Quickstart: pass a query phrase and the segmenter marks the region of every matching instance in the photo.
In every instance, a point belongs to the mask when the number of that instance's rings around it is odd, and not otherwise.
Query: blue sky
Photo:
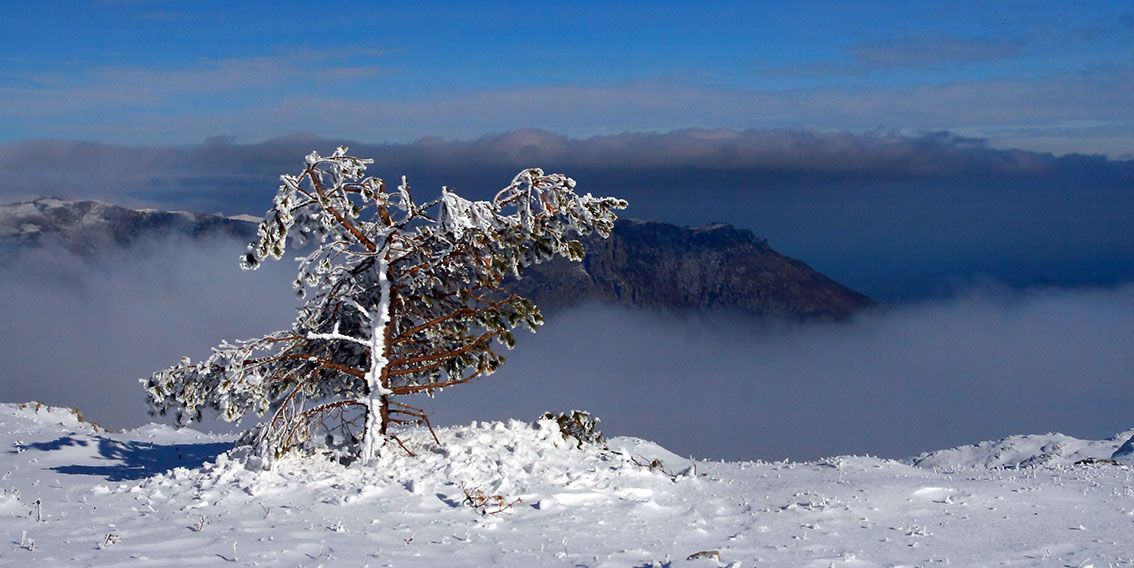
[[[298,133],[371,142],[407,142],[430,136],[459,141],[515,129],[536,128],[576,138],[627,132],[709,128],[919,133],[942,130],[985,139],[994,147],[1130,158],[1134,151],[1134,6],[1127,2],[787,2],[689,3],[669,2],[573,3],[545,7],[526,3],[367,3],[361,8],[343,3],[260,3],[149,1],[58,2],[9,0],[0,20],[0,143],[39,139],[84,140],[133,145],[196,144],[211,136],[230,136],[245,144]]]

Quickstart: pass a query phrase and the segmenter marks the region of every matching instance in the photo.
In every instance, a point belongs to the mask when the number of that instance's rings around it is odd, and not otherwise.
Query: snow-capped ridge
[[[245,240],[254,235],[256,225],[242,216],[226,217],[181,211],[164,211],[152,209],[132,209],[94,200],[68,201],[55,198],[39,198],[34,200],[0,205],[0,243],[11,255],[19,254],[27,249],[47,245],[58,245],[80,256],[90,256],[110,247],[128,247],[155,237],[187,237],[194,238],[221,236]]]
[[[257,224],[257,225],[263,221],[263,217],[247,214],[240,214],[236,215],[232,215],[225,217],[231,220]]]
[[[1105,440],[1083,440],[1059,433],[1008,436],[999,440],[922,453],[907,461],[912,465],[925,468],[980,469],[1033,467],[1040,466],[1062,466],[1115,460],[1128,454],[1119,455],[1120,449],[1130,445],[1129,452],[1134,452],[1134,444],[1130,441],[1134,433],[1132,429]]]
[[[1110,456],[1110,459],[1118,463],[1129,465],[1134,465],[1134,433]]]
[[[97,423],[85,420],[81,411],[77,409],[68,407],[53,406],[37,401],[30,401],[25,403],[6,403],[0,404],[0,415],[5,415],[22,419],[32,423],[41,425],[46,428],[53,428],[57,426],[92,434],[106,433],[111,431]]]

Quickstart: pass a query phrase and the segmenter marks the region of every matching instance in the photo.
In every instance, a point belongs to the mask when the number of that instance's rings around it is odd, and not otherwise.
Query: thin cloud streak
[[[942,36],[934,38],[897,38],[882,42],[860,43],[848,49],[851,54],[866,65],[878,68],[915,68],[945,64],[967,63],[1013,59],[1019,56],[1022,50],[1022,43],[1005,39],[948,37]]]
[[[296,50],[284,55],[272,56],[199,59],[188,65],[165,68],[102,65],[88,68],[74,74],[32,72],[10,78],[25,86],[0,89],[0,97],[12,102],[8,112],[0,111],[0,115],[21,119],[104,112],[139,111],[138,107],[160,109],[160,114],[176,116],[198,106],[192,101],[204,97],[257,92],[256,101],[277,100],[313,90],[339,88],[361,80],[372,79],[390,73],[392,67],[374,64],[385,54],[381,51],[356,49],[322,53],[306,50]],[[223,106],[255,106],[239,97]],[[93,122],[89,116],[84,122]]]
[[[829,61],[759,66],[758,71],[760,76],[776,78],[804,77],[813,79],[858,78],[901,70],[924,70],[942,67],[1013,60],[1022,55],[1027,47],[1027,42],[1017,39],[977,37],[960,37],[928,34],[916,37],[896,37],[881,41],[862,42],[843,48],[850,60],[846,62]]]
[[[268,58],[175,73],[117,69],[95,84],[52,89],[10,88],[0,94],[5,101],[0,116],[18,127],[30,115],[55,116],[37,131],[39,136],[68,139],[113,139],[139,143],[184,143],[187,137],[201,139],[218,134],[238,134],[242,139],[263,140],[303,131],[352,139],[406,142],[426,136],[468,140],[503,130],[534,128],[580,137],[635,131],[667,131],[691,128],[788,129],[801,128],[861,132],[880,128],[929,131],[946,129],[989,139],[992,146],[1004,146],[995,136],[999,129],[1014,128],[1012,142],[1020,147],[1064,153],[1089,151],[1119,156],[1134,154],[1134,102],[1122,94],[1134,90],[1134,67],[1122,66],[1038,79],[976,80],[908,87],[823,87],[785,91],[698,85],[658,79],[599,85],[522,86],[393,99],[362,95],[344,97],[317,90],[301,94],[291,87],[205,110],[186,102],[175,103],[176,113],[156,106],[181,92],[204,94],[226,88],[282,86],[301,78],[306,71],[301,64],[279,72],[280,59]],[[309,76],[301,83],[319,85],[321,81],[383,72],[380,67],[345,66],[325,71],[328,77]],[[1085,133],[1112,130],[1097,146],[1084,146],[1083,136],[1059,137],[1058,126],[1076,122]],[[1046,135],[1032,144],[1027,129],[1042,129]],[[126,112],[115,100],[142,106]],[[1102,122],[1096,129],[1087,122]]]

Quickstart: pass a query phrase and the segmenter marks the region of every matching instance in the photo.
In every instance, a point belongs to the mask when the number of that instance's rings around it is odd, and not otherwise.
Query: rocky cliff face
[[[664,223],[635,220],[619,220],[609,240],[587,235],[583,240],[588,255],[581,264],[561,259],[531,268],[520,280],[508,283],[513,290],[532,299],[547,313],[589,301],[677,312],[718,310],[733,313],[806,319],[842,319],[875,303],[816,272],[802,262],[780,255],[750,231],[726,225],[686,228]],[[27,248],[55,244],[79,255],[93,255],[108,247],[129,247],[153,237],[184,236],[195,238],[220,236],[250,242],[257,226],[247,218],[233,218],[193,213],[129,209],[92,201],[70,202],[53,199],[43,200],[0,206],[0,260]]]
[[[751,232],[726,225],[686,228],[664,223],[635,220],[619,220],[611,237],[606,240],[591,235],[584,239],[588,257],[580,264],[560,259],[537,267],[512,285],[517,292],[533,298],[546,310],[588,301],[595,301],[654,309],[678,311],[700,311],[717,310],[761,316],[775,316],[805,319],[841,319],[875,304],[872,300],[825,277],[801,262],[779,254]]]

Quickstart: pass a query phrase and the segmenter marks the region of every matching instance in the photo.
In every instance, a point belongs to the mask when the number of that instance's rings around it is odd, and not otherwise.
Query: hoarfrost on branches
[[[311,152],[300,175],[281,175],[282,183],[241,266],[252,270],[267,258],[281,259],[289,244],[314,248],[300,260],[295,285],[306,298],[290,331],[279,331],[256,339],[220,344],[209,358],[196,364],[187,359],[144,380],[153,412],[173,415],[180,425],[199,419],[204,408],[215,411],[228,421],[237,421],[249,413],[268,418],[246,434],[255,454],[268,461],[289,451],[329,451],[344,460],[373,460],[389,437],[389,425],[427,420],[422,410],[395,400],[391,396],[427,393],[493,373],[503,361],[494,346],[514,347],[513,329],[524,327],[534,332],[543,322],[538,308],[528,300],[500,289],[505,276],[520,276],[526,267],[559,256],[581,261],[584,249],[574,236],[592,232],[609,237],[618,209],[627,206],[622,199],[575,194],[572,178],[535,169],[523,170],[490,201],[470,201],[443,187],[440,198],[419,205],[404,177],[395,191],[388,191],[384,180],[364,174],[372,160],[351,156],[343,146],[327,157]]]

